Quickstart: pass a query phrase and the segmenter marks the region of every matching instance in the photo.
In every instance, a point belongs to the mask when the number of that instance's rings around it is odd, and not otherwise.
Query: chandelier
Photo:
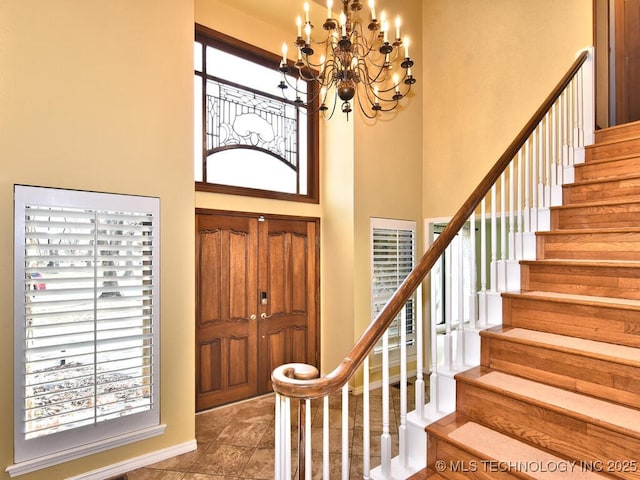
[[[397,108],[401,99],[406,96],[416,81],[410,70],[414,63],[409,55],[409,39],[400,35],[401,20],[398,15],[395,20],[395,32],[391,31],[385,11],[377,18],[373,0],[369,0],[369,11],[365,13],[361,2],[357,0],[342,0],[343,6],[339,18],[333,18],[333,0],[327,0],[327,17],[322,26],[325,38],[318,41],[309,17],[309,2],[304,3],[304,24],[300,16],[297,17],[297,37],[294,43],[297,56],[294,64],[299,79],[318,84],[307,99],[307,105],[317,101],[319,110],[332,118],[337,104],[341,102],[341,111],[348,116],[356,104],[366,117],[373,118],[380,112],[387,112]],[[288,66],[286,42],[282,48],[282,60],[279,67],[282,77],[279,87],[283,92],[291,86],[296,95],[295,103],[302,104],[301,96],[304,92],[299,88],[299,83],[290,81],[286,76],[294,70]]]

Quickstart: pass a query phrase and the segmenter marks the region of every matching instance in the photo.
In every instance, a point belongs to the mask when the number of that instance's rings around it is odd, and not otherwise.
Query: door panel
[[[615,41],[616,77],[616,123],[621,124],[640,120],[640,79],[640,0],[616,0],[615,7]]]
[[[317,318],[316,293],[317,263],[316,226],[315,222],[289,220],[283,221],[271,220],[260,227],[260,244],[265,247],[260,250],[260,264],[267,266],[259,275],[260,289],[268,293],[266,304],[260,304],[261,314],[265,314],[265,318],[261,317],[259,325],[259,392],[271,391],[270,372],[281,363],[305,363],[316,365],[317,331],[316,326]]]
[[[196,409],[200,410],[272,391],[270,376],[274,368],[284,363],[299,362],[317,365],[317,289],[318,283],[316,221],[207,213],[196,214],[197,291],[196,308],[197,376]]]
[[[204,215],[197,215],[196,227],[197,276],[196,280],[197,296],[196,302],[197,342],[196,354],[197,376],[196,409],[201,410],[256,394],[257,324],[255,319],[257,300],[257,227],[254,219]]]

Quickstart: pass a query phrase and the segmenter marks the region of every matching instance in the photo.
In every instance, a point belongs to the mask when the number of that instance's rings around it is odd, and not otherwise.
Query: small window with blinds
[[[116,438],[159,425],[159,199],[155,198],[24,186],[16,185],[15,193],[15,463],[24,462],[73,448],[81,450],[98,442],[107,445]],[[123,439],[114,445],[128,443]]]
[[[416,222],[389,219],[371,218],[372,270],[372,319],[375,319],[397,289],[414,267],[415,262]],[[411,298],[404,307],[405,320],[404,327],[401,318],[402,314],[398,315],[389,328],[389,348],[393,351],[399,349],[401,342],[401,328],[405,329],[407,346],[413,350],[415,342],[415,298]],[[374,356],[382,351],[381,340],[374,348]]]

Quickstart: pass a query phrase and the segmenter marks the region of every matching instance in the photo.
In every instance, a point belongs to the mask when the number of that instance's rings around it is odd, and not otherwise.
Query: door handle
[[[263,312],[262,314],[261,312],[260,318],[263,319],[267,319],[271,317],[271,315],[269,315]]]

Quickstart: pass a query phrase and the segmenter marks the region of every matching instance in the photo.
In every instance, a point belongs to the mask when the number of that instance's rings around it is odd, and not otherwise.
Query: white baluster
[[[312,480],[312,459],[311,438],[312,434],[311,427],[311,400],[309,399],[304,400],[305,404],[305,419],[304,417],[305,426],[304,430],[305,436],[304,440],[305,444],[305,480]]]
[[[544,131],[542,122],[537,125],[536,131],[538,134],[538,152],[537,156],[538,174],[538,199],[539,207],[543,209],[549,207],[549,202],[548,195],[545,189],[545,170],[544,147]],[[538,227],[541,228],[541,224],[539,220]]]
[[[349,458],[349,394],[348,383],[342,387],[342,480],[348,480],[350,467]]]
[[[516,236],[515,225],[515,159],[512,159],[509,165],[509,225],[508,258],[511,261],[515,261],[516,259],[515,234]]]
[[[284,448],[284,466],[283,470],[285,479],[291,479],[291,466],[292,468],[291,459],[291,417],[290,398],[285,397],[282,414],[284,418],[283,426],[284,428],[283,434],[285,439],[283,444]]]
[[[545,140],[544,161],[544,174],[546,189],[548,191],[547,195],[548,199],[548,207],[553,205],[551,198],[551,191],[553,188],[553,182],[551,176],[552,163],[550,145],[551,147],[550,136],[550,114],[548,111],[544,119],[544,136]]]
[[[275,480],[284,480],[283,467],[283,460],[285,455],[283,454],[282,449],[284,441],[282,434],[283,430],[281,414],[282,413],[283,403],[282,397],[277,392],[275,395],[275,434],[274,457],[274,474]]]
[[[516,258],[521,261],[524,257],[523,250],[523,236],[524,232],[523,225],[523,210],[524,212],[523,203],[523,168],[522,149],[519,149],[517,156],[517,229],[517,233],[516,240],[517,238]]]
[[[576,78],[574,77],[570,83],[568,87],[570,95],[570,105],[571,117],[570,126],[571,148],[571,166],[575,165],[575,152],[579,145],[578,137],[577,120],[577,89]]]
[[[531,223],[530,212],[531,208],[530,199],[530,174],[529,151],[529,141],[527,141],[524,146],[524,233],[531,233]]]
[[[450,273],[446,270],[443,273],[445,285],[445,290],[444,295],[445,299],[444,304],[445,330],[445,334],[443,338],[444,360],[444,366],[446,370],[451,370],[453,366],[452,339],[452,289],[451,285],[452,281]],[[445,249],[444,255],[445,259],[444,263],[447,269],[451,264],[451,250],[450,246]]]
[[[552,185],[562,185],[558,178],[558,154],[557,156],[558,148],[558,138],[557,115],[557,102],[554,102],[551,109],[552,126],[551,127],[551,137],[550,139],[552,146],[551,145],[552,156],[551,160],[552,164],[551,175],[551,181]]]
[[[435,407],[435,411],[440,411],[440,405],[438,393],[438,355],[439,349],[438,340],[439,336],[437,332],[437,325],[439,318],[437,306],[434,300],[436,296],[435,294],[434,281],[431,284],[431,299],[430,306],[431,314],[430,329],[431,351],[431,373],[429,381],[429,404],[431,408]],[[442,263],[442,257],[437,262]],[[442,311],[439,312],[442,316]]]
[[[532,147],[531,156],[531,214],[530,225],[531,231],[538,231],[538,212],[540,207],[538,191],[538,153],[537,130],[534,130],[530,139]]]
[[[566,133],[567,121],[565,117],[566,113],[566,107],[563,94],[558,99],[558,131],[559,139],[560,155],[558,158],[560,164],[558,170],[558,175],[560,184],[564,184],[564,167],[566,164],[567,153],[566,146]]]
[[[416,301],[417,305],[414,311],[416,319],[416,334],[417,338],[416,345],[416,379],[414,384],[415,406],[419,419],[424,419],[425,394],[424,371],[424,367],[423,348],[424,344],[423,333],[423,320],[422,285],[417,289],[416,296]],[[435,324],[435,319],[433,316],[431,323]]]
[[[486,201],[484,197],[481,201],[480,236],[480,281],[479,310],[480,310],[479,317],[479,322],[481,327],[486,326],[487,322],[487,300],[486,296],[487,292],[486,286],[487,280],[487,273],[486,264],[487,254],[486,231]]]
[[[576,76],[576,98],[577,110],[576,127],[578,132],[577,135],[577,147],[585,147],[584,138],[584,83],[583,79],[584,73],[584,64]]]
[[[363,408],[362,412],[363,416],[363,480],[370,480],[370,456],[371,452],[370,447],[370,387],[369,360],[369,356],[366,356],[363,363],[363,368],[364,372],[363,379]]]
[[[584,108],[583,119],[584,145],[590,145],[594,143],[595,115],[595,73],[594,48],[590,47],[588,56],[583,66],[583,104]]]
[[[330,441],[329,418],[330,413],[329,406],[329,397],[328,395],[323,398],[323,477],[321,478],[329,480],[330,476],[330,465],[329,461]],[[367,359],[365,359],[366,364]],[[368,370],[365,370],[366,373]]]
[[[382,367],[382,423],[381,446],[381,471],[384,479],[391,479],[391,442],[389,422],[389,353],[388,330],[383,334]],[[343,480],[349,479],[348,478],[343,476]]]
[[[490,291],[497,291],[497,238],[498,240],[497,231],[497,223],[496,219],[497,213],[496,186],[495,183],[491,188],[491,209],[490,213],[491,233],[491,261],[490,284]]]
[[[500,176],[500,258],[499,277],[501,277],[499,283],[499,291],[505,291],[507,288],[507,227],[506,222],[507,218],[506,205],[506,174],[504,173]]]
[[[407,345],[407,337],[406,333],[407,329],[407,313],[406,315],[407,304],[401,309],[400,360],[400,425],[398,426],[399,444],[399,457],[400,463],[403,467],[407,467],[408,463],[407,446]],[[413,311],[415,312],[416,308],[415,303]]]
[[[455,294],[456,318],[457,322],[455,359],[454,363],[458,369],[463,366],[465,362],[465,338],[464,315],[464,308],[465,304],[464,297],[464,281],[462,261],[462,235],[460,231],[453,240],[451,244],[452,252],[452,271],[460,273],[457,276],[457,282],[454,286],[452,283],[452,294]]]
[[[474,330],[477,328],[478,317],[477,296],[477,277],[476,254],[476,225],[475,212],[473,212],[470,217],[470,265],[468,266],[469,276],[469,289],[470,293],[469,298],[469,312],[470,328]]]

